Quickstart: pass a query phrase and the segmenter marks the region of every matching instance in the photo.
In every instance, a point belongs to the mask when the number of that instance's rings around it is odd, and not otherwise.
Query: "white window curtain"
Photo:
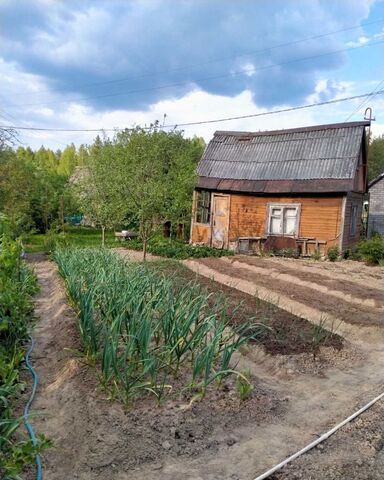
[[[298,236],[298,226],[299,206],[285,205],[270,205],[269,211],[268,230],[268,234],[277,235]]]

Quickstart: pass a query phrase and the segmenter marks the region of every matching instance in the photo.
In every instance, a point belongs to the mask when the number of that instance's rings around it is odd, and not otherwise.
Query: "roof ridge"
[[[380,174],[368,183],[368,188],[370,188],[379,181],[384,178],[384,172],[383,172]]]
[[[350,122],[327,124],[316,125],[303,127],[299,127],[287,129],[273,130],[267,130],[254,132],[248,131],[225,131],[219,130],[215,131],[214,136],[218,135],[239,136],[269,136],[290,133],[295,133],[313,131],[333,129],[337,129],[357,127],[359,126],[364,127],[370,126],[370,121],[359,121],[355,122]]]

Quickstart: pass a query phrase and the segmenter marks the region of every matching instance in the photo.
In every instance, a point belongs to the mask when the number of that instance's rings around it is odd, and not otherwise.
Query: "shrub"
[[[164,257],[178,259],[180,260],[190,258],[217,257],[233,255],[233,252],[225,249],[216,249],[205,246],[195,246],[183,243],[183,242],[175,240],[159,238],[155,238],[150,240],[147,247],[147,251],[152,254]],[[143,244],[141,240],[137,239],[129,240],[125,243],[127,248],[138,250],[142,250]]]
[[[338,247],[336,246],[332,246],[334,247],[330,247],[327,252],[327,256],[329,261],[334,262],[339,258],[340,252]]]
[[[21,248],[19,242],[12,240],[8,234],[4,233],[0,234],[0,474],[0,478],[16,479],[27,464],[33,463],[36,454],[49,445],[45,438],[40,438],[37,447],[18,430],[23,418],[17,418],[14,414],[14,404],[23,386],[19,376],[24,355],[24,343],[27,338],[29,324],[32,312],[32,302],[31,297],[37,290],[35,274],[20,260]],[[3,233],[5,228],[0,228]]]
[[[320,249],[316,248],[318,249],[315,249],[311,256],[312,259],[317,261],[321,260],[322,256],[320,250]]]
[[[384,261],[384,237],[376,233],[371,239],[361,241],[357,248],[357,253],[361,258],[369,263],[374,264],[382,264]]]

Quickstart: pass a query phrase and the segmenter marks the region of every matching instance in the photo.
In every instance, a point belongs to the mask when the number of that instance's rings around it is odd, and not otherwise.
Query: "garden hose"
[[[33,382],[31,395],[24,409],[23,418],[24,424],[34,447],[37,446],[37,439],[34,431],[32,426],[29,422],[28,417],[30,408],[32,404],[36,393],[38,382],[38,377],[35,370],[30,362],[30,355],[34,348],[35,343],[33,338],[29,337],[31,343],[28,351],[25,356],[25,363],[27,367],[31,374]],[[42,464],[40,455],[36,454],[35,460],[36,466],[36,480],[42,480]]]
[[[313,448],[328,438],[332,435],[338,430],[345,425],[357,417],[374,404],[378,401],[384,398],[384,391],[356,412],[340,423],[322,435],[317,439],[308,445],[286,459],[266,472],[259,476],[253,480],[263,480],[269,477],[274,473],[282,468],[287,464],[300,456]]]

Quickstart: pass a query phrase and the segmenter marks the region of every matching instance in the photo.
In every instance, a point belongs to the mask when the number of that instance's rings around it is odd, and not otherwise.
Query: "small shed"
[[[368,237],[370,237],[376,232],[384,236],[384,172],[370,182],[368,186],[369,200],[368,226],[367,233]]]
[[[303,254],[309,254],[318,249],[325,253],[327,249],[336,245],[343,251],[351,247],[359,241],[363,197],[367,189],[367,169],[366,128],[370,123],[365,121],[324,125],[284,130],[255,132],[217,131],[207,146],[198,166],[198,182],[194,193],[191,232],[191,243],[240,251],[259,248],[265,242],[283,245],[296,245]]]

